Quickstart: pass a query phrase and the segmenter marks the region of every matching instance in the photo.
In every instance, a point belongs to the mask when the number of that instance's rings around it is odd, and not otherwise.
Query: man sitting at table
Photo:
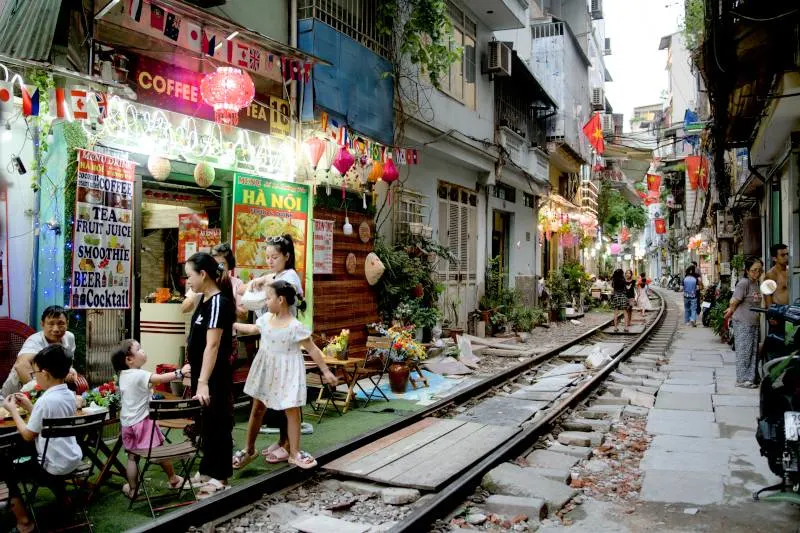
[[[50,488],[62,504],[67,502],[64,482],[52,476],[62,476],[75,470],[82,463],[83,453],[75,437],[54,438],[47,444],[47,439],[41,437],[44,419],[70,417],[75,415],[75,407],[74,394],[66,387],[65,380],[70,370],[70,361],[62,344],[51,344],[36,354],[31,363],[37,382],[44,390],[34,406],[23,393],[16,393],[5,398],[3,404],[13,419],[17,429],[25,441],[35,441],[40,466],[33,475],[39,477],[42,483]],[[24,421],[19,411],[19,405],[31,413],[28,422]],[[47,448],[46,462],[42,465],[42,457],[46,444]]]
[[[49,306],[43,311],[41,319],[41,331],[29,336],[17,356],[16,362],[0,391],[0,397],[4,397],[20,391],[24,385],[30,381],[32,369],[31,363],[35,355],[43,349],[50,345],[62,345],[71,365],[75,350],[75,336],[67,330],[68,322],[65,309],[59,306]],[[77,373],[70,367],[66,379],[66,383],[74,383]]]

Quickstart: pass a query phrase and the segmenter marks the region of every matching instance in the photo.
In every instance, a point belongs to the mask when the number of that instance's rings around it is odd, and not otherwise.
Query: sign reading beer
[[[294,248],[295,268],[305,288],[306,256],[309,233],[309,189],[307,185],[278,181],[260,177],[237,173],[234,180],[234,197],[232,235],[232,245],[236,261],[238,277],[246,282],[267,272],[267,262],[266,258],[268,239],[290,235]]]
[[[138,56],[134,77],[138,102],[155,107],[177,112],[197,118],[214,121],[214,110],[202,100],[200,93],[200,83],[204,74],[196,72],[142,56]],[[256,99],[250,105],[239,112],[239,127],[263,133],[289,134],[289,109],[288,102],[281,98],[256,95]],[[258,99],[264,100],[266,104],[258,103]]]
[[[126,309],[131,307],[132,221],[133,186],[135,163],[114,157],[86,150],[79,150],[75,213],[73,229],[73,256],[70,307],[76,309]]]

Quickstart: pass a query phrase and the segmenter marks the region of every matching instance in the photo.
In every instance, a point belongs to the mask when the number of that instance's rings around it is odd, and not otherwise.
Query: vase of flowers
[[[115,418],[119,407],[121,398],[118,390],[115,377],[115,379],[92,389],[82,394],[87,406],[92,406],[92,404],[98,407],[104,407],[108,408],[110,418]]]
[[[420,361],[425,359],[426,355],[426,351],[423,345],[414,338],[415,326],[403,326],[397,325],[390,328],[386,331],[391,340],[391,347],[389,356],[392,363],[388,369],[390,385],[392,391],[399,394],[405,392],[408,384],[409,374],[410,370],[407,364],[410,361]]]
[[[328,344],[323,350],[325,354],[338,360],[347,360],[347,351],[349,343],[349,335],[350,333],[348,329],[342,329],[339,335],[333,337]]]

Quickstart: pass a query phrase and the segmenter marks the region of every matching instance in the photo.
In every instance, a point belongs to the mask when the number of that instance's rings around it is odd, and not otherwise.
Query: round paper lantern
[[[148,157],[147,166],[148,170],[155,180],[159,181],[163,181],[167,179],[171,172],[171,165],[170,160],[156,155],[152,155]]]
[[[621,245],[618,243],[612,243],[610,246],[610,252],[614,255],[616,255],[620,253],[621,249]]]
[[[213,166],[206,162],[199,162],[194,169],[194,178],[196,183],[201,187],[206,188],[213,184],[215,177],[215,170]]]
[[[305,141],[306,148],[308,157],[313,169],[315,170],[321,158],[325,151],[326,146],[326,142],[317,137],[313,137]]]
[[[208,74],[201,79],[200,90],[203,101],[214,108],[216,122],[227,125],[238,125],[238,114],[241,109],[249,106],[255,95],[255,88],[252,80],[249,75],[240,69],[232,67],[218,67],[216,71]]]
[[[342,146],[338,152],[332,163],[332,167],[336,169],[344,177],[353,165],[355,161],[354,156],[350,153],[346,147]]]
[[[379,161],[374,161],[370,172],[367,178],[369,182],[375,183],[382,178],[383,174],[383,164]]]
[[[387,159],[386,163],[384,164],[383,169],[382,179],[389,184],[395,181],[399,178],[399,174],[392,160],[393,159]]]

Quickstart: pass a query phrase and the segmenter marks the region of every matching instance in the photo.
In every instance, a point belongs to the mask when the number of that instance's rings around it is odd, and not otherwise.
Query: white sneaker
[[[313,426],[309,423],[305,422],[301,422],[301,434],[313,434],[314,430]]]

